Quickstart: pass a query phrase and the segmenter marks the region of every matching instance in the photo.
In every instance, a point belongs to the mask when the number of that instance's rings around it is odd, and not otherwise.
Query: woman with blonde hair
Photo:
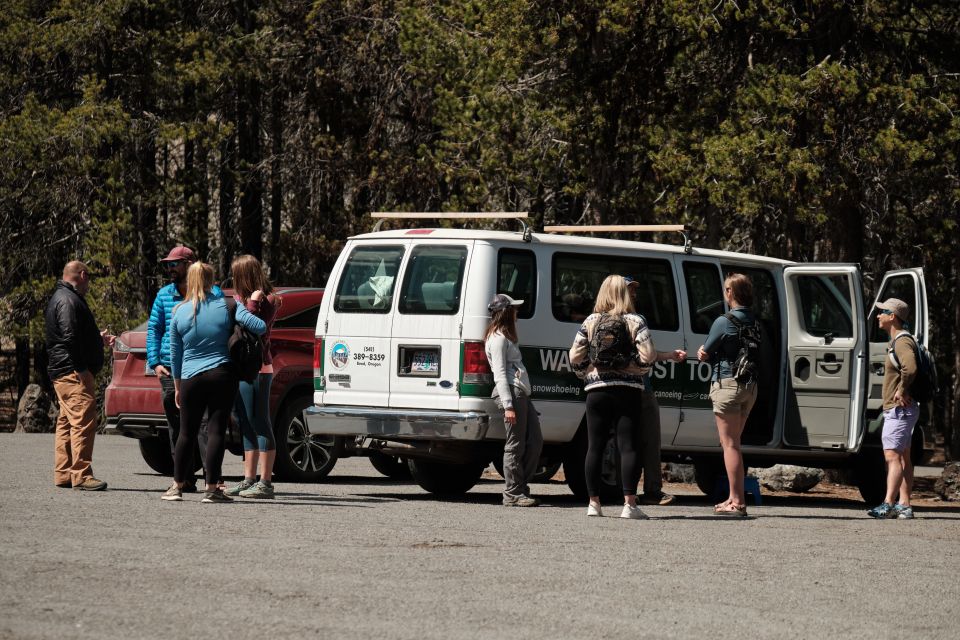
[[[493,374],[495,386],[494,397],[498,397],[504,411],[505,439],[503,462],[503,472],[505,483],[502,502],[503,506],[534,507],[539,505],[539,501],[529,495],[529,481],[536,471],[543,444],[543,439],[538,414],[530,398],[531,388],[529,377],[521,357],[516,326],[517,307],[523,304],[523,300],[515,300],[505,294],[496,294],[488,306],[492,318],[485,334],[485,351]]]
[[[753,288],[751,279],[743,274],[731,273],[724,280],[724,298],[730,312],[715,319],[705,343],[698,350],[698,360],[714,364],[710,394],[719,435],[729,487],[729,498],[715,506],[715,513],[722,516],[743,517],[747,516],[744,488],[744,467],[741,449],[741,438],[746,421],[757,397],[757,381],[740,382],[734,377],[733,364],[740,352],[740,325],[750,329],[758,322],[750,308],[753,302]]]
[[[174,308],[170,327],[171,361],[175,392],[175,401],[181,412],[181,429],[174,452],[174,483],[160,498],[169,501],[182,501],[182,489],[193,468],[193,447],[204,413],[208,414],[208,440],[205,459],[206,491],[202,503],[232,502],[218,487],[220,481],[226,429],[237,390],[237,376],[230,362],[228,342],[235,321],[259,336],[266,330],[265,323],[241,306],[231,315],[222,295],[213,293],[214,275],[211,265],[195,261],[188,270],[185,299]]]
[[[620,275],[610,275],[603,282],[597,295],[593,313],[584,320],[576,336],[569,355],[571,366],[576,374],[585,381],[588,447],[585,463],[585,473],[589,501],[587,516],[602,516],[599,490],[604,449],[611,429],[615,430],[619,451],[624,504],[620,518],[643,519],[647,517],[636,504],[639,476],[637,448],[636,444],[641,424],[642,393],[644,388],[644,376],[649,373],[657,354],[644,318],[636,314],[626,280]]]
[[[244,479],[226,491],[226,495],[238,495],[245,498],[274,498],[272,471],[276,453],[276,448],[270,415],[269,397],[273,376],[272,357],[270,347],[270,334],[281,300],[273,294],[273,288],[259,260],[251,255],[242,255],[233,260],[231,267],[235,301],[266,323],[266,329],[261,338],[263,345],[263,364],[254,382],[240,381],[235,405],[242,432],[244,451]],[[258,462],[261,468],[259,482],[256,477]]]

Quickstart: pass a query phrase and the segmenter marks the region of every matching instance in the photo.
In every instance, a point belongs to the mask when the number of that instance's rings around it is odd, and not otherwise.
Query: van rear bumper
[[[373,436],[388,439],[439,440],[459,440],[476,441],[485,439],[489,424],[489,414],[474,411],[458,412],[437,410],[393,409],[347,406],[314,406],[306,410],[308,430],[313,434],[348,436]]]

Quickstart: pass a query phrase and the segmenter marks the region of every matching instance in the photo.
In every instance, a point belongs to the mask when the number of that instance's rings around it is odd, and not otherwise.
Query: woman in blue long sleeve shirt
[[[174,309],[170,330],[171,361],[176,403],[181,412],[181,429],[174,453],[174,484],[163,494],[162,499],[170,501],[182,500],[182,488],[193,467],[193,446],[204,413],[208,413],[208,441],[205,460],[206,490],[202,503],[219,503],[233,501],[218,488],[224,451],[224,437],[238,387],[238,378],[230,362],[228,343],[235,321],[259,336],[266,331],[266,323],[238,304],[232,318],[223,296],[212,293],[214,274],[212,266],[197,261],[188,269],[185,299]]]

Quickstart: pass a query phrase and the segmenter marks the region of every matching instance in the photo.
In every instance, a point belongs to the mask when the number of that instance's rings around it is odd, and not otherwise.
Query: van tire
[[[372,465],[378,472],[387,477],[396,480],[410,480],[411,474],[406,458],[394,455],[390,455],[377,451],[371,451],[367,454]]]
[[[717,479],[721,474],[725,474],[724,462],[720,459],[708,458],[694,459],[694,477],[696,485],[701,492],[708,496],[712,496],[716,492]]]
[[[585,459],[588,445],[587,440],[585,418],[576,435],[567,447],[563,462],[564,475],[568,486],[575,496],[585,501],[589,498],[586,485],[585,468]],[[604,472],[601,477],[600,492],[600,498],[602,502],[613,502],[620,503],[623,499],[623,493],[620,480],[620,470],[619,457],[616,453],[615,438],[611,437],[607,443],[604,456]]]
[[[454,497],[462,495],[471,489],[479,480],[487,464],[486,462],[446,463],[423,459],[411,459],[407,461],[410,472],[415,482],[425,490],[440,497]]]
[[[882,449],[875,447],[865,447],[853,458],[853,469],[856,485],[865,503],[869,505],[878,505],[884,500],[886,493],[886,465],[883,454]]]
[[[309,434],[304,412],[313,405],[312,396],[300,394],[289,398],[281,409],[273,426],[276,442],[275,473],[279,479],[288,482],[316,482],[326,477],[336,465],[337,453],[341,448],[335,436]]]

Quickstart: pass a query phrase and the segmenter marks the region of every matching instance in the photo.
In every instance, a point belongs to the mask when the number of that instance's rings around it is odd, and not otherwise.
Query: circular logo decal
[[[349,348],[344,342],[336,342],[332,348],[330,357],[333,365],[338,369],[342,369],[348,364],[349,354]]]

